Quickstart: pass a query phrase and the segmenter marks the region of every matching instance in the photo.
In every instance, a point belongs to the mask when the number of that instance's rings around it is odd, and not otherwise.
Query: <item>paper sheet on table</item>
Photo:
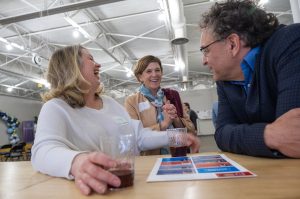
[[[235,178],[246,177],[254,177],[257,175],[243,167],[223,154],[217,154],[215,155],[204,155],[184,157],[178,157],[158,158],[151,172],[148,177],[147,182],[164,181],[194,180],[211,179]]]

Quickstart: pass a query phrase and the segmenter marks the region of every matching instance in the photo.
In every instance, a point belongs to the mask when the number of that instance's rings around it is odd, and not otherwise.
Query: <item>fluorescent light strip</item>
[[[12,46],[22,50],[24,50],[24,46],[22,46],[12,42],[11,44]]]
[[[0,37],[0,41],[2,41],[4,43],[8,44],[9,43],[8,40],[7,40],[4,38]]]
[[[88,33],[80,26],[73,20],[69,17],[64,17],[64,19],[74,27],[77,28],[80,33],[83,34],[84,37],[89,39],[93,38],[88,34],[90,33]]]
[[[24,46],[22,46],[18,44],[13,42],[9,42],[9,41],[2,37],[0,37],[0,41],[8,45],[12,45],[10,46],[17,48],[21,50],[24,50],[25,49]]]

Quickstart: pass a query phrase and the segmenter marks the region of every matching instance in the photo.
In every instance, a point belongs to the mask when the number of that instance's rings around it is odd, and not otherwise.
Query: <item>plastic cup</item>
[[[185,128],[174,128],[172,129],[167,129],[168,138],[169,146],[171,154],[172,157],[176,157],[187,156],[187,148],[188,150],[187,143],[187,129]]]
[[[119,177],[121,181],[121,185],[118,187],[116,187],[109,185],[108,186],[109,189],[123,188],[133,186],[134,182],[134,171],[135,149],[135,139],[134,132],[128,133],[124,133],[124,132],[118,135],[109,137],[107,136],[102,138],[102,152],[103,152],[108,155],[114,159],[118,162],[117,166],[113,168],[109,168],[108,171]]]

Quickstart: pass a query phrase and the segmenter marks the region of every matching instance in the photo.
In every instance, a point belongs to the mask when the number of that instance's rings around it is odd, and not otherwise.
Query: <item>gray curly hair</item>
[[[203,17],[199,25],[201,29],[202,28],[207,28],[211,29],[214,35],[218,39],[223,39],[233,33],[238,34],[245,43],[246,47],[250,47],[252,48],[262,43],[269,38],[279,25],[278,20],[275,15],[271,13],[267,13],[262,9],[258,5],[258,1],[244,0],[228,0],[221,3],[215,3],[208,12],[205,13],[201,16]]]

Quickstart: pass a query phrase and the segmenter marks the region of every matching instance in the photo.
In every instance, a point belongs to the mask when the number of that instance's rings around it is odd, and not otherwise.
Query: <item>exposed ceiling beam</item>
[[[116,2],[123,1],[124,0],[91,0],[89,1],[79,2],[70,4],[63,6],[40,11],[16,16],[8,17],[0,19],[0,23],[1,25],[5,25],[14,23],[28,20],[47,16],[63,13],[71,11],[83,9],[102,5]]]
[[[0,85],[0,86],[8,88],[14,88],[12,89],[22,90],[26,92],[31,91],[29,92],[33,92],[36,91],[28,88],[25,88],[13,85],[1,84]]]
[[[29,6],[33,8],[37,11],[41,10],[33,4],[28,2],[29,1],[24,0],[20,0]]]
[[[107,26],[102,22],[100,21],[99,23],[95,24],[96,26],[99,30],[105,41],[104,40],[104,45],[109,52],[114,55],[120,60],[121,66],[122,67],[124,67],[123,64],[127,57],[133,57],[134,55],[131,51],[131,50],[127,48],[122,46],[115,50],[110,51],[107,47],[110,45],[114,44],[119,43],[116,39],[110,36],[108,37],[106,37],[105,33],[110,32],[111,32],[108,26]],[[84,12],[89,18],[90,19],[94,21],[98,19],[98,16],[90,9],[85,9]],[[102,14],[99,10],[98,14],[102,15]]]
[[[115,48],[125,44],[134,40],[139,39],[137,38],[139,37],[147,35],[156,31],[160,29],[165,27],[165,25],[162,25],[160,26],[150,30],[138,35],[139,36],[137,37],[129,39],[121,43],[117,44],[114,46],[107,48],[110,50],[114,49]]]
[[[125,34],[111,33],[106,33],[106,35],[116,36],[123,37],[135,38],[142,39],[150,40],[163,41],[170,42],[170,41],[169,39],[161,38],[148,37],[142,36],[138,36]]]
[[[149,11],[141,12],[115,17],[105,19],[91,20],[93,21],[83,22],[78,23],[78,25],[83,26],[87,26],[93,24],[97,24],[101,22],[108,22],[116,20],[120,20],[132,17],[137,17],[143,15],[155,13],[159,12],[159,10],[151,10]],[[27,33],[21,34],[20,36],[29,36],[46,33],[62,30],[69,29],[73,28],[73,26],[69,25],[65,26],[63,26],[59,27],[46,29],[38,31]],[[7,39],[13,39],[19,36],[19,35],[11,35],[13,36],[4,37]],[[197,24],[196,26],[198,26]]]
[[[19,98],[23,99],[27,99],[37,101],[39,101],[40,103],[41,99],[39,98],[29,97],[25,97],[18,95],[9,93],[5,93],[0,91],[0,96],[6,96]]]
[[[2,68],[4,66],[17,60],[28,55],[28,52],[26,52],[26,53],[20,56],[14,58],[10,60],[5,62],[5,63],[0,64],[0,68]]]
[[[32,81],[38,83],[42,82],[41,81],[41,78],[27,76],[27,75],[22,74],[11,71],[10,71],[3,69],[0,68],[0,73],[4,74],[8,76],[11,76],[23,79]]]

